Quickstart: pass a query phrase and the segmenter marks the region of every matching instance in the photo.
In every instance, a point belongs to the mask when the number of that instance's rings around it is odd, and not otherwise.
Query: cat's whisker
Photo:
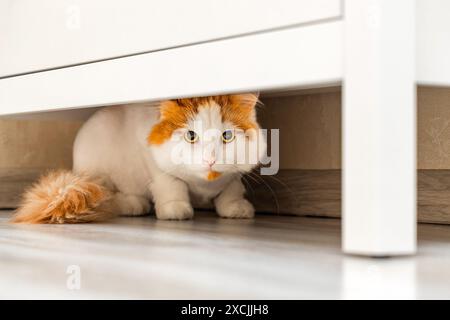
[[[285,187],[289,192],[293,193],[293,191],[289,186],[288,184],[281,180],[275,177],[275,176],[268,175],[265,177],[267,177],[277,182],[281,185]]]
[[[242,183],[243,181],[246,187],[246,189],[251,191],[253,197],[255,195],[255,191],[252,187],[251,185],[243,175],[240,175],[242,179]]]
[[[267,188],[271,193],[275,201],[276,206],[277,210],[276,214],[280,214],[280,209],[279,202],[277,198],[276,194],[272,187],[261,177],[252,172],[249,172],[249,178],[252,174],[255,178],[259,178],[260,180]]]
[[[251,173],[247,173],[246,177],[251,178],[255,183],[260,184],[260,182],[256,179],[249,174]]]
[[[255,183],[259,184],[259,181],[252,177],[246,174],[248,173],[240,169],[237,165],[233,165],[233,167],[237,169],[238,173],[242,179],[242,180],[246,185],[248,189],[252,192],[252,196],[254,197],[255,195],[255,191],[251,184],[247,179],[248,178],[252,179]]]
[[[253,189],[250,183],[249,183],[244,175],[240,174],[240,175],[242,179],[242,180],[246,186],[248,190],[249,189],[251,192],[253,198],[255,194],[254,187]]]

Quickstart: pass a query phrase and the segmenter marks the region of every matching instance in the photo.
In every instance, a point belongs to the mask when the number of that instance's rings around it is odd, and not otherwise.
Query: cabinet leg
[[[407,0],[345,0],[345,59],[343,93],[343,247],[345,253],[373,256],[386,256],[408,254],[413,254],[416,249],[416,100],[415,73],[415,1]]]

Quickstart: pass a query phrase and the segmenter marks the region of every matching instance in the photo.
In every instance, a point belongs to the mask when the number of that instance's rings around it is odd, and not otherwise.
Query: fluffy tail
[[[12,219],[13,223],[30,223],[34,224],[41,223],[57,224],[66,223],[83,223],[106,219],[112,215],[105,204],[111,196],[111,192],[107,189],[95,178],[86,174],[75,174],[69,171],[54,171],[44,176],[28,190],[24,194],[22,202]]]

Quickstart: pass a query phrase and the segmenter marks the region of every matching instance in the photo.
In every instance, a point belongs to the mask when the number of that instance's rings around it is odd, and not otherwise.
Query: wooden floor
[[[419,254],[415,257],[376,259],[345,256],[340,253],[340,220],[261,215],[252,221],[219,219],[213,213],[199,212],[193,221],[174,222],[158,221],[153,217],[122,218],[106,223],[79,225],[39,225],[35,226],[13,225],[7,222],[12,212],[0,210],[0,298],[80,298],[217,299],[266,298],[270,299],[363,298],[450,298],[450,226],[424,225],[419,227],[420,247]],[[65,273],[70,265],[80,266],[81,286],[79,290],[70,290],[66,284],[72,275]]]

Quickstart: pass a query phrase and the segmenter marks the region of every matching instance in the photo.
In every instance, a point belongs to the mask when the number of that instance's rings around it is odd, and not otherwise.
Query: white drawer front
[[[51,111],[145,101],[153,101],[179,97],[189,97],[261,90],[286,89],[327,85],[336,85],[343,77],[343,43],[342,20],[333,22],[294,28],[177,48],[117,59],[13,77],[0,80],[0,116],[30,112]],[[269,44],[273,49],[266,50]]]
[[[341,0],[150,0],[0,0],[0,77],[42,70],[167,48],[299,24],[340,17],[341,13]],[[227,58],[218,56],[216,62]]]

